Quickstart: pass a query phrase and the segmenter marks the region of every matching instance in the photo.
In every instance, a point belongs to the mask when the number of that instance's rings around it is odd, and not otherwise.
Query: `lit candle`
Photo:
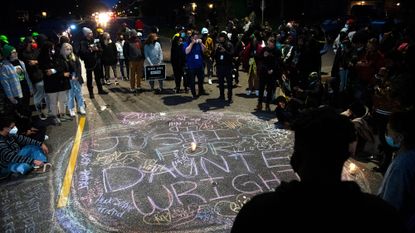
[[[197,146],[196,142],[192,142],[191,145],[191,151],[194,152],[195,151]]]
[[[350,163],[349,166],[349,171],[351,174],[355,174],[357,167],[354,163]]]

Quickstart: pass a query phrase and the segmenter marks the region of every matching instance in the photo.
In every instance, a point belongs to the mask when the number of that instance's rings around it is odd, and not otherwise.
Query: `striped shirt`
[[[34,159],[30,157],[23,157],[19,155],[21,148],[27,145],[34,145],[41,146],[42,142],[38,141],[22,135],[10,135],[6,137],[0,135],[0,168],[7,168],[8,164],[13,162],[18,163],[24,163],[33,164]]]

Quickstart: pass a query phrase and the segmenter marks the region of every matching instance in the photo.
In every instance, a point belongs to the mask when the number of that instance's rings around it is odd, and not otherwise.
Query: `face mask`
[[[16,135],[18,131],[18,129],[15,125],[9,132],[9,134]]]
[[[38,44],[36,43],[32,43],[31,46],[32,49],[37,49],[38,48]]]
[[[394,148],[400,148],[400,144],[399,143],[395,143],[394,139],[390,136],[389,135],[385,135],[385,139],[388,145]]]

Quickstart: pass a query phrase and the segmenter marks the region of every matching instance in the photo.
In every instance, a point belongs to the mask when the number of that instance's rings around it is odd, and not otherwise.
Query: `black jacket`
[[[217,43],[217,46],[215,50],[214,56],[216,61],[216,65],[219,66],[233,67],[232,66],[234,50],[233,46],[230,42],[226,40],[226,41],[222,43],[220,42]],[[222,53],[221,48],[223,48],[225,49]]]
[[[38,60],[39,54],[39,50],[36,49],[31,51],[23,50],[20,55],[20,59],[25,63],[26,69],[30,79],[31,80],[33,84],[37,83],[43,80],[43,74],[39,67],[39,64],[34,65],[30,65],[29,62],[29,60]]]
[[[292,180],[289,184],[284,182],[273,192],[260,194],[254,197],[242,207],[235,220],[232,229],[231,233],[252,232],[346,232],[392,232],[396,233],[403,232],[403,227],[395,209],[377,196],[362,192],[357,184],[353,182],[341,182],[329,185],[307,184]]]
[[[99,65],[101,61],[100,61],[102,49],[100,43],[94,43],[94,39],[88,40],[85,38],[80,41],[79,48],[79,54],[80,58],[84,61],[85,65],[85,67],[88,71],[95,68],[95,66]],[[98,48],[98,51],[93,51],[92,52],[91,47],[95,47],[94,46]]]
[[[116,65],[117,63],[117,51],[115,43],[111,43],[113,42],[110,43],[106,45],[103,43],[101,44],[102,48],[102,53],[101,60],[103,65]]]
[[[62,91],[69,90],[70,88],[69,77],[64,77],[64,72],[70,72],[70,68],[63,57],[59,55],[60,56],[55,56],[51,57],[47,56],[40,58],[39,63],[40,68],[43,72],[44,76],[44,87],[46,93],[54,93]],[[49,76],[46,75],[46,70],[50,69],[55,69],[56,73]]]

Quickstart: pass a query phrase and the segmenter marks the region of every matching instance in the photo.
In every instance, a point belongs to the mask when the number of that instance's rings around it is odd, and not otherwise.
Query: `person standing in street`
[[[234,52],[233,45],[229,41],[227,36],[225,32],[221,32],[219,35],[218,40],[214,54],[215,59],[217,68],[217,77],[218,75],[220,94],[219,99],[225,100],[225,95],[224,91],[225,87],[225,82],[226,80],[227,90],[228,104],[232,103],[232,94],[233,82],[232,75],[233,63],[232,65]]]
[[[207,28],[202,28],[201,32],[202,36],[202,42],[205,46],[206,48],[203,53],[204,56],[203,57],[204,64],[206,68],[207,72],[208,82],[209,85],[212,85],[213,67],[213,55],[215,47],[214,46],[214,42],[212,38],[210,37],[209,32]]]
[[[144,50],[145,60],[145,66],[148,66],[161,65],[163,61],[163,52],[161,46],[159,42],[157,42],[158,38],[157,34],[155,33],[150,33],[146,41],[145,42]],[[159,90],[160,94],[163,90],[163,81],[161,78],[159,81],[158,79],[159,85]],[[149,82],[152,92],[154,89],[154,80],[150,80]]]
[[[98,94],[109,94],[103,90],[101,79],[103,79],[103,73],[100,54],[102,51],[100,44],[98,40],[94,38],[92,30],[86,27],[82,29],[84,36],[82,40],[81,39],[79,52],[80,58],[84,61],[86,70],[87,80],[87,86],[89,93],[90,98],[93,99],[94,97],[92,79],[92,75],[94,75],[95,82],[97,86],[98,90]]]
[[[195,78],[197,75],[198,81],[198,89],[199,95],[205,95],[207,94],[204,89],[203,85],[204,81],[204,72],[203,57],[203,53],[206,48],[202,41],[199,37],[199,33],[197,31],[193,31],[191,35],[188,39],[184,44],[184,48],[186,56],[186,63],[188,75],[188,79],[189,85],[193,98],[197,98],[199,96],[196,94],[195,83]]]

